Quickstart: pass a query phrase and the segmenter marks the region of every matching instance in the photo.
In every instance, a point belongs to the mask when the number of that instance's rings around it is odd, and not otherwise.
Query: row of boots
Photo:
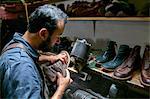
[[[66,9],[65,11],[65,6],[64,4],[60,4],[56,6],[66,12],[69,17],[92,17],[109,16],[135,16],[137,14],[136,9],[134,4],[132,4],[126,0],[101,0],[97,1],[93,0],[92,2],[87,1],[89,0],[83,1],[83,0],[82,1],[77,0],[70,5],[68,4]]]
[[[141,46],[137,45],[132,48],[131,48],[127,45],[120,45],[117,54],[115,49],[117,44],[113,41],[110,41],[107,46],[107,48],[103,53],[96,57],[96,62],[98,67],[99,66],[103,67],[104,70],[110,71],[114,71],[113,76],[115,78],[121,80],[127,80],[132,78],[132,75],[134,71],[140,68],[141,68],[141,72],[140,79],[141,83],[145,86],[150,86],[150,57],[149,59],[150,53],[150,46],[148,45],[146,45],[142,59],[140,55]]]

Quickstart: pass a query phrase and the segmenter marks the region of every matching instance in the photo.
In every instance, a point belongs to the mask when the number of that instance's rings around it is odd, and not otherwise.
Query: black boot
[[[120,45],[118,52],[118,53],[113,60],[110,61],[102,64],[102,65],[104,68],[105,69],[109,71],[112,71],[117,67],[122,64],[129,55],[130,51],[130,49],[128,45]]]
[[[111,60],[115,57],[116,53],[115,50],[116,42],[112,41],[109,41],[108,44],[107,48],[100,56],[96,57],[97,64],[98,63],[103,63],[107,62]]]

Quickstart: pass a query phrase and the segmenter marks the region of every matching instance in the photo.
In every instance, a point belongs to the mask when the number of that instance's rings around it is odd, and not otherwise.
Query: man
[[[41,50],[44,51],[48,49],[55,44],[55,43],[64,30],[65,22],[67,17],[65,13],[64,13],[59,9],[53,6],[49,5],[43,5],[45,6],[41,6],[34,11],[29,18],[29,23],[27,31],[22,35],[18,33],[15,33],[13,38],[4,48],[1,55],[0,60],[0,93],[2,98],[13,99],[11,98],[23,99],[27,99],[31,98],[36,99],[46,98],[44,94],[44,89],[45,85],[43,80],[44,78],[41,70],[37,63],[38,60],[43,61],[48,60],[46,61],[54,62],[59,59],[63,62],[65,63],[66,61],[66,56],[63,54],[59,54],[55,56],[43,56],[45,55],[40,56],[37,52],[37,50]],[[71,82],[71,80],[70,75],[68,71],[66,71],[68,76],[64,77],[59,73],[57,75],[57,84],[58,86],[56,91],[53,96],[48,98],[56,99],[60,99],[62,96],[66,88]]]

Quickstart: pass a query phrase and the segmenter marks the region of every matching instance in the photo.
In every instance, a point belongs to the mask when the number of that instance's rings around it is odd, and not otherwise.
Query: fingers
[[[70,73],[67,69],[66,71],[66,77],[64,77],[61,73],[57,72],[57,78],[58,76],[57,83],[60,87],[61,86],[67,86],[73,82],[73,81],[70,77]]]
[[[70,79],[70,73],[66,68],[66,77],[64,77]],[[59,77],[63,77],[63,75],[59,72],[57,72],[58,79]]]
[[[62,77],[62,74],[59,72],[57,72],[57,77],[60,78]]]
[[[65,53],[61,53],[59,55],[59,59],[64,63],[62,64],[67,64],[67,55]]]
[[[60,57],[60,61],[64,63],[62,64],[67,64],[67,63],[66,59],[62,57],[61,59]]]
[[[72,83],[73,81],[70,76],[70,72],[66,69],[66,78],[69,79],[69,83]]]

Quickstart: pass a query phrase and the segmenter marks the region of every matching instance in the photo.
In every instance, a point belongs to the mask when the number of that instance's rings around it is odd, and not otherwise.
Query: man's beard
[[[49,34],[48,38],[39,45],[39,50],[44,51],[42,52],[47,52],[51,50],[51,45],[49,45],[49,44],[51,40],[51,36]]]

